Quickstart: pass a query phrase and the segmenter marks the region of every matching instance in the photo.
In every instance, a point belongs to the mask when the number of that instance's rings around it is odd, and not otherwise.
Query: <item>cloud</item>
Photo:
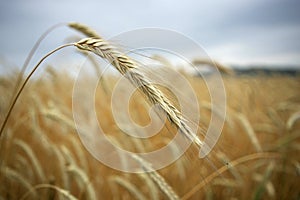
[[[142,1],[133,0],[129,1],[118,1],[114,0],[105,2],[95,1],[82,1],[78,0],[68,1],[49,0],[45,1],[26,1],[16,0],[12,1],[0,1],[0,23],[1,27],[0,34],[1,45],[0,54],[20,66],[36,39],[50,26],[60,22],[69,21],[78,21],[92,26],[104,36],[109,38],[122,32],[144,27],[154,27],[171,29],[182,33],[193,39],[205,48],[212,57],[230,62],[250,62],[257,60],[264,60],[277,62],[276,58],[283,56],[286,63],[298,63],[299,59],[295,55],[300,55],[299,33],[300,23],[299,1],[295,0],[280,1],[274,0],[258,1],[260,0],[246,1],[231,0],[223,1],[199,1],[195,0],[177,1],[166,0]],[[44,52],[56,46],[67,36],[74,33],[65,29],[60,29],[51,34],[43,44],[40,52]],[[183,49],[188,47],[181,45]]]

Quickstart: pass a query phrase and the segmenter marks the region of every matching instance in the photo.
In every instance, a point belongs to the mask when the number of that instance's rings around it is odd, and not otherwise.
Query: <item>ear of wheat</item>
[[[21,186],[30,191],[32,188],[33,187],[30,182],[21,175],[21,174],[14,170],[8,167],[0,167],[0,172],[1,176],[4,176],[8,178],[9,179],[17,181]],[[37,199],[38,197],[36,191],[34,191],[30,194],[32,199]],[[29,194],[28,195],[29,197]]]
[[[141,157],[140,157],[136,155],[132,155],[132,156],[136,161],[140,163],[145,172],[158,186],[163,193],[171,200],[179,200],[179,198],[178,196],[173,189],[165,180],[159,173],[152,168],[150,163],[149,163]]]
[[[78,200],[77,198],[72,195],[69,191],[61,188],[60,187],[49,184],[39,184],[35,186],[31,189],[26,192],[21,198],[21,200],[23,200],[27,199],[28,196],[32,193],[36,194],[37,192],[35,191],[42,189],[48,188],[49,189],[55,190],[58,194],[64,196],[62,197],[66,197],[63,199]],[[33,199],[37,199],[39,198],[35,198]]]
[[[93,31],[82,25],[75,23],[73,24],[69,24],[69,26],[81,31],[82,32],[87,35],[93,36],[93,38],[87,38],[83,39],[76,43],[74,43],[63,45],[50,52],[42,58],[27,77],[17,93],[11,105],[3,123],[0,130],[0,137],[2,133],[12,110],[17,100],[25,86],[33,74],[41,63],[49,56],[55,52],[65,47],[74,45],[81,50],[93,52],[95,54],[110,62],[121,74],[126,76],[132,84],[139,88],[140,90],[148,99],[153,105],[158,105],[161,110],[165,113],[169,121],[176,126],[183,135],[200,147],[203,145],[202,141],[198,138],[196,134],[192,132],[190,128],[185,122],[185,120],[178,109],[174,106],[164,94],[144,76],[138,68],[138,64],[130,58],[122,53],[116,48],[104,40]]]
[[[138,68],[138,64],[133,60],[119,51],[117,49],[101,38],[87,38],[83,39],[74,45],[81,50],[90,51],[104,59],[108,61],[123,75],[135,86],[139,88],[140,90],[148,99],[153,105],[158,105],[161,110],[165,113],[169,121],[173,124],[190,140],[196,144],[200,147],[202,146],[202,141],[198,138],[196,134],[191,131],[189,127],[185,122],[185,120],[178,109],[173,105],[165,95],[144,76]]]
[[[85,36],[93,38],[100,38],[100,37],[94,30],[87,26],[83,24],[75,22],[70,22],[72,23],[68,23],[68,25],[69,27],[78,31],[85,35]]]

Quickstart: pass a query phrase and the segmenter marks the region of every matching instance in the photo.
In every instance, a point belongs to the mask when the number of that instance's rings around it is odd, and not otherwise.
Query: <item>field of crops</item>
[[[49,67],[37,78],[30,80],[17,101],[1,137],[0,152],[1,157],[0,170],[0,199],[300,199],[300,155],[300,76],[260,75],[222,75],[226,92],[226,116],[222,133],[216,145],[207,157],[199,159],[197,146],[192,144],[180,158],[170,165],[159,170],[140,173],[127,173],[110,168],[93,157],[82,144],[73,118],[72,100],[73,88],[75,79],[67,73]],[[164,127],[153,137],[142,139],[133,138],[123,132],[115,122],[111,107],[112,93],[118,76],[106,76],[98,85],[95,91],[95,109],[98,121],[106,135],[112,142],[121,148],[133,152],[148,152],[163,147],[171,141],[178,128],[166,120]],[[205,130],[209,124],[212,110],[209,95],[204,81],[201,77],[183,74],[196,92],[201,116],[198,125]],[[135,123],[145,126],[151,121],[148,113],[149,105],[143,93],[135,92],[130,99],[129,112]],[[17,76],[12,74],[0,78],[0,121],[3,122],[13,94]],[[82,99],[78,99],[86,113],[82,118],[88,124],[91,110],[85,110],[86,91],[82,91]],[[96,130],[93,123],[86,125],[85,134],[92,134]],[[88,88],[93,77],[86,77],[81,84],[87,84],[82,88]],[[97,151],[105,151],[106,146],[96,146]],[[176,103],[176,99],[169,93],[168,97]],[[120,104],[124,103],[119,95]],[[210,75],[212,80],[215,75]],[[166,93],[169,91],[161,89]]]

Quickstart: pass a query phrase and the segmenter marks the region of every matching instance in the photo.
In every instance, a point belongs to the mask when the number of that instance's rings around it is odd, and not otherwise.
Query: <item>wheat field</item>
[[[124,134],[115,121],[111,107],[112,92],[120,75],[107,75],[97,86],[95,93],[95,110],[99,123],[109,139],[121,148],[133,152],[148,152],[163,147],[172,140],[177,130],[186,134],[188,139],[194,142],[182,156],[170,165],[161,169],[152,171],[151,164],[138,159],[146,170],[142,173],[129,173],[110,168],[93,157],[82,144],[73,116],[72,99],[73,88],[76,80],[67,70],[58,70],[54,67],[42,65],[41,74],[28,82],[15,105],[0,138],[0,153],[1,157],[0,172],[0,199],[300,199],[300,159],[299,155],[300,147],[300,76],[272,75],[259,74],[250,76],[229,74],[222,75],[226,92],[226,116],[222,133],[216,145],[207,157],[201,160],[198,156],[198,147],[202,145],[187,130],[181,130],[183,121],[175,114],[175,117],[168,113],[168,108],[160,108],[168,114],[164,126],[153,138],[137,139]],[[201,113],[201,119],[198,125],[204,129],[208,127],[213,112],[209,93],[205,82],[202,77],[180,72],[190,84],[196,93]],[[19,72],[12,72],[8,75],[0,77],[0,123],[4,122],[18,79]],[[149,102],[142,87],[140,92],[135,92],[131,98],[129,109],[131,117],[137,124],[146,125],[151,121],[148,113]],[[167,106],[176,105],[176,99],[163,88],[154,87],[170,100],[170,104],[165,100]],[[84,88],[88,88],[95,76],[86,75],[81,82]],[[86,111],[88,116],[89,110],[85,110],[85,90],[77,101],[82,102],[81,109]],[[91,129],[84,130],[87,135],[93,133],[93,126],[87,126]],[[105,151],[105,146],[97,146],[98,151]],[[99,37],[93,32],[88,32],[87,36]],[[150,98],[150,103],[155,104],[159,100]],[[122,105],[122,96],[117,96]],[[88,47],[80,46],[84,51]],[[87,32],[83,27],[80,31]],[[147,92],[150,88],[143,88]],[[178,106],[174,106],[175,113]],[[210,75],[212,80],[215,75]],[[176,125],[177,116],[179,120]]]

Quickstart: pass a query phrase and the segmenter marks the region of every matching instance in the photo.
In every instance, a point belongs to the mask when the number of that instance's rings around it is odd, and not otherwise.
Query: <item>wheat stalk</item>
[[[263,195],[265,189],[266,189],[270,197],[274,197],[275,196],[275,192],[274,187],[271,180],[271,176],[275,166],[275,162],[273,160],[268,166],[266,170],[264,175],[262,176],[258,176],[258,181],[260,181],[260,183],[258,185],[254,194],[254,198],[252,199],[261,199]]]
[[[217,178],[213,181],[213,185],[216,186],[225,186],[227,188],[241,187],[243,185],[235,179],[226,178],[222,177],[223,178],[218,178],[217,180]]]
[[[278,112],[276,112],[276,110],[272,108],[268,108],[267,114],[272,121],[275,122],[272,124],[274,124],[282,130],[284,130],[284,128],[286,128],[284,121],[282,120],[278,114]]]
[[[58,164],[58,168],[61,174],[61,178],[63,187],[66,189],[70,189],[70,184],[69,179],[66,173],[65,172],[65,164],[66,166],[65,162],[67,162],[62,154],[62,152],[54,145],[52,145],[56,147],[53,148],[54,152],[54,153],[57,159]]]
[[[250,123],[246,117],[246,116],[240,113],[235,113],[235,117],[238,119],[245,130],[247,134],[250,139],[250,140],[255,148],[257,152],[261,152],[263,151],[258,139]]]
[[[86,37],[97,38],[101,38],[96,31],[85,25],[77,22],[72,22],[68,24],[69,27],[75,30],[80,32],[86,36]],[[82,53],[88,57],[88,58],[91,62],[94,67],[94,68],[96,72],[97,77],[99,77],[102,75],[102,71],[101,71],[97,61],[91,56],[87,55],[85,51],[80,52]],[[103,76],[102,76],[100,80],[102,86],[105,93],[108,93],[108,88],[106,85],[106,83]]]
[[[158,188],[157,188],[155,183],[147,174],[143,173],[138,173],[139,177],[144,181],[147,186],[147,188],[149,191],[150,199],[153,200],[158,200],[159,198],[159,192]]]
[[[84,148],[82,147],[82,143],[80,143],[76,137],[72,137],[70,138],[70,142],[71,142],[76,155],[77,155],[77,157],[81,166],[87,174],[89,171],[89,169],[87,159],[83,150]]]
[[[61,146],[61,149],[67,163],[66,162],[67,168],[67,172],[72,173],[70,174],[75,175],[76,181],[77,179],[78,187],[84,192],[86,192],[86,194],[88,197],[88,199],[97,199],[96,196],[95,191],[91,182],[90,181],[90,180],[86,173],[80,168],[78,166],[72,154],[66,146]]]
[[[50,108],[52,109],[43,109],[42,112],[43,115],[48,118],[56,121],[67,126],[68,128],[72,130],[76,130],[76,128],[73,121],[66,116],[62,113],[61,113],[59,109],[55,108]]]
[[[14,170],[9,168],[10,167],[1,167],[0,170],[0,174],[5,176],[6,177],[10,179],[14,179],[14,180],[18,181],[18,183],[28,190],[30,190],[32,189],[32,185],[30,184],[28,180],[27,180],[20,174]],[[36,192],[34,190],[31,194],[32,199],[37,199],[38,196]]]
[[[292,130],[293,127],[296,122],[296,121],[300,119],[300,111],[293,113],[288,119],[286,125],[286,129],[288,130]]]
[[[12,94],[15,94],[18,90],[20,84],[22,80],[24,74],[32,57],[42,41],[46,38],[46,36],[50,33],[55,29],[57,28],[65,25],[65,23],[60,23],[51,27],[44,32],[36,42],[29,53],[23,65],[19,74],[18,73],[17,81],[15,85],[14,90]],[[12,101],[14,96],[12,96],[12,99],[8,102],[11,102]]]
[[[280,154],[279,153],[267,152],[259,152],[261,153],[256,153],[248,155],[238,158],[235,160],[229,162],[228,165],[227,164],[221,167],[208,176],[202,181],[195,185],[191,190],[181,197],[182,200],[186,200],[189,199],[198,191],[203,187],[208,184],[215,178],[221,174],[229,170],[229,167],[227,166],[233,167],[234,167],[243,163],[248,162],[253,160],[262,159],[278,159],[280,158]]]
[[[26,154],[30,160],[32,164],[33,167],[35,167],[38,178],[38,180],[42,182],[46,182],[46,177],[43,171],[42,165],[41,164],[38,160],[34,152],[30,146],[24,142],[18,139],[16,141],[15,139],[15,144],[19,146]]]
[[[13,99],[11,104],[10,105],[7,113],[6,114],[3,122],[0,129],[0,139],[1,137],[1,136],[7,123],[13,109],[16,103],[24,88],[34,73],[38,68],[43,61],[51,55],[60,50],[67,47],[75,45],[72,42],[71,44],[67,44],[60,46],[46,54],[37,64],[29,74],[26,78],[22,85],[20,87],[17,91],[16,94]]]
[[[18,153],[15,157],[14,155],[16,162],[16,170],[20,171],[24,171],[23,174],[26,172],[27,177],[32,180],[33,176],[34,176],[34,172],[32,168],[29,167],[30,165],[29,161],[23,156],[19,154]],[[23,170],[26,168],[27,168],[27,170]]]
[[[76,165],[74,164],[72,164],[67,167],[67,171],[72,174],[75,175],[77,182],[82,186],[79,186],[83,188],[83,191],[81,191],[86,193],[86,198],[92,200],[96,200],[96,194],[92,184],[86,173]]]
[[[119,176],[111,176],[109,179],[109,180],[118,184],[127,190],[133,195],[137,198],[136,199],[142,200],[146,200],[147,199],[135,185],[131,183],[127,180]]]
[[[172,188],[159,173],[154,170],[149,163],[140,157],[136,155],[132,155],[133,158],[139,162],[142,166],[142,167],[149,176],[157,185],[160,189],[168,198],[172,200],[176,200],[180,198],[178,196]]]
[[[37,41],[32,48],[25,61],[17,78],[17,82],[15,85],[15,86],[14,90],[12,94],[14,94],[18,92],[19,86],[21,84],[22,78],[25,72],[32,57],[42,41],[46,38],[46,36],[50,34],[53,30],[59,27],[67,25],[66,24],[66,23],[60,23],[51,27],[44,32]],[[88,37],[93,37],[97,38],[100,37],[95,31],[88,27],[82,24],[73,22],[75,23],[69,23],[67,24],[70,28],[72,28],[84,34]],[[14,105],[15,104],[14,99],[16,99],[18,98],[18,94],[14,97],[13,95],[10,101],[11,103],[7,116],[9,116],[11,111],[10,110]],[[3,130],[6,123],[6,118],[1,128],[0,135],[1,136]],[[27,84],[26,83],[26,79],[25,82],[23,85]],[[22,85],[20,90],[22,90]]]
[[[67,198],[68,199],[73,200],[77,200],[77,198],[75,197],[68,191],[53,185],[49,184],[40,184],[33,187],[33,188],[29,190],[22,196],[21,200],[25,200],[31,193],[36,193],[36,190],[41,189],[47,188],[52,189],[58,192],[58,194],[60,194]],[[36,197],[35,199],[37,199]]]
[[[127,160],[125,156],[121,156],[124,154],[118,153],[118,154],[120,158],[121,166],[122,166],[124,170],[125,168],[127,172],[128,169],[128,158]],[[119,143],[116,137],[109,135],[105,136],[115,145],[119,147],[123,147],[122,146],[120,142]]]
[[[85,36],[93,38],[99,38],[101,37],[97,34],[98,33],[89,27],[83,24],[75,22],[70,22],[72,23],[68,23],[68,25],[69,27],[78,31],[84,34]]]
[[[183,180],[187,179],[186,178],[186,171],[184,167],[184,163],[183,161],[185,160],[181,159],[179,159],[174,162],[174,163],[176,166],[178,176]],[[175,157],[177,153],[178,154],[180,150],[176,144],[170,142],[170,140],[166,138],[163,138],[162,141],[167,145],[168,143],[170,147],[172,152],[174,153],[174,155]]]
[[[42,58],[27,77],[17,93],[11,105],[0,130],[0,137],[2,133],[10,115],[13,108],[18,98],[32,75],[38,67],[42,61],[50,55],[59,50],[68,46],[74,45],[81,50],[90,51],[103,58],[109,61],[122,75],[126,75],[133,85],[137,86],[140,90],[148,99],[153,105],[157,104],[162,111],[166,114],[169,121],[173,124],[190,140],[200,147],[203,145],[202,141],[198,138],[196,134],[191,131],[180,112],[158,88],[151,83],[138,69],[138,64],[130,58],[126,56],[119,51],[108,43],[99,37],[100,38],[87,38],[75,43],[63,45],[52,51]],[[83,32],[84,32],[85,30],[86,34],[91,34],[95,37],[95,33],[77,23],[71,24],[70,27],[75,27]]]
[[[61,148],[60,149],[63,155],[66,162],[64,163],[68,166],[71,165],[76,163],[76,162],[72,154],[68,148],[64,145],[63,145],[59,147]]]
[[[215,61],[213,61],[209,59],[196,59],[192,61],[193,65],[198,66],[205,65],[209,65],[216,68],[221,72],[225,74],[232,75],[234,74],[234,71],[229,67]]]
[[[74,44],[78,49],[92,52],[100,57],[109,61],[121,74],[126,76],[129,81],[134,85],[140,89],[140,90],[148,99],[153,105],[158,105],[161,110],[166,114],[169,121],[173,124],[189,139],[194,142],[200,147],[203,145],[202,141],[193,133],[185,122],[185,120],[178,109],[173,105],[165,95],[144,76],[138,69],[138,64],[130,58],[125,55],[112,46],[107,42],[100,38],[85,38]]]
[[[241,175],[238,170],[234,167],[229,166],[229,162],[230,160],[223,152],[219,152],[216,154],[219,159],[229,167],[229,171],[234,177],[238,182],[239,184],[243,184],[244,181]]]
[[[274,185],[271,181],[267,181],[266,183],[265,181],[265,186],[264,186],[270,197],[270,198],[272,197],[274,198],[276,194],[276,191]],[[260,174],[254,174],[253,179],[258,182],[262,182],[264,181],[264,177]],[[258,199],[260,198],[255,198]]]

